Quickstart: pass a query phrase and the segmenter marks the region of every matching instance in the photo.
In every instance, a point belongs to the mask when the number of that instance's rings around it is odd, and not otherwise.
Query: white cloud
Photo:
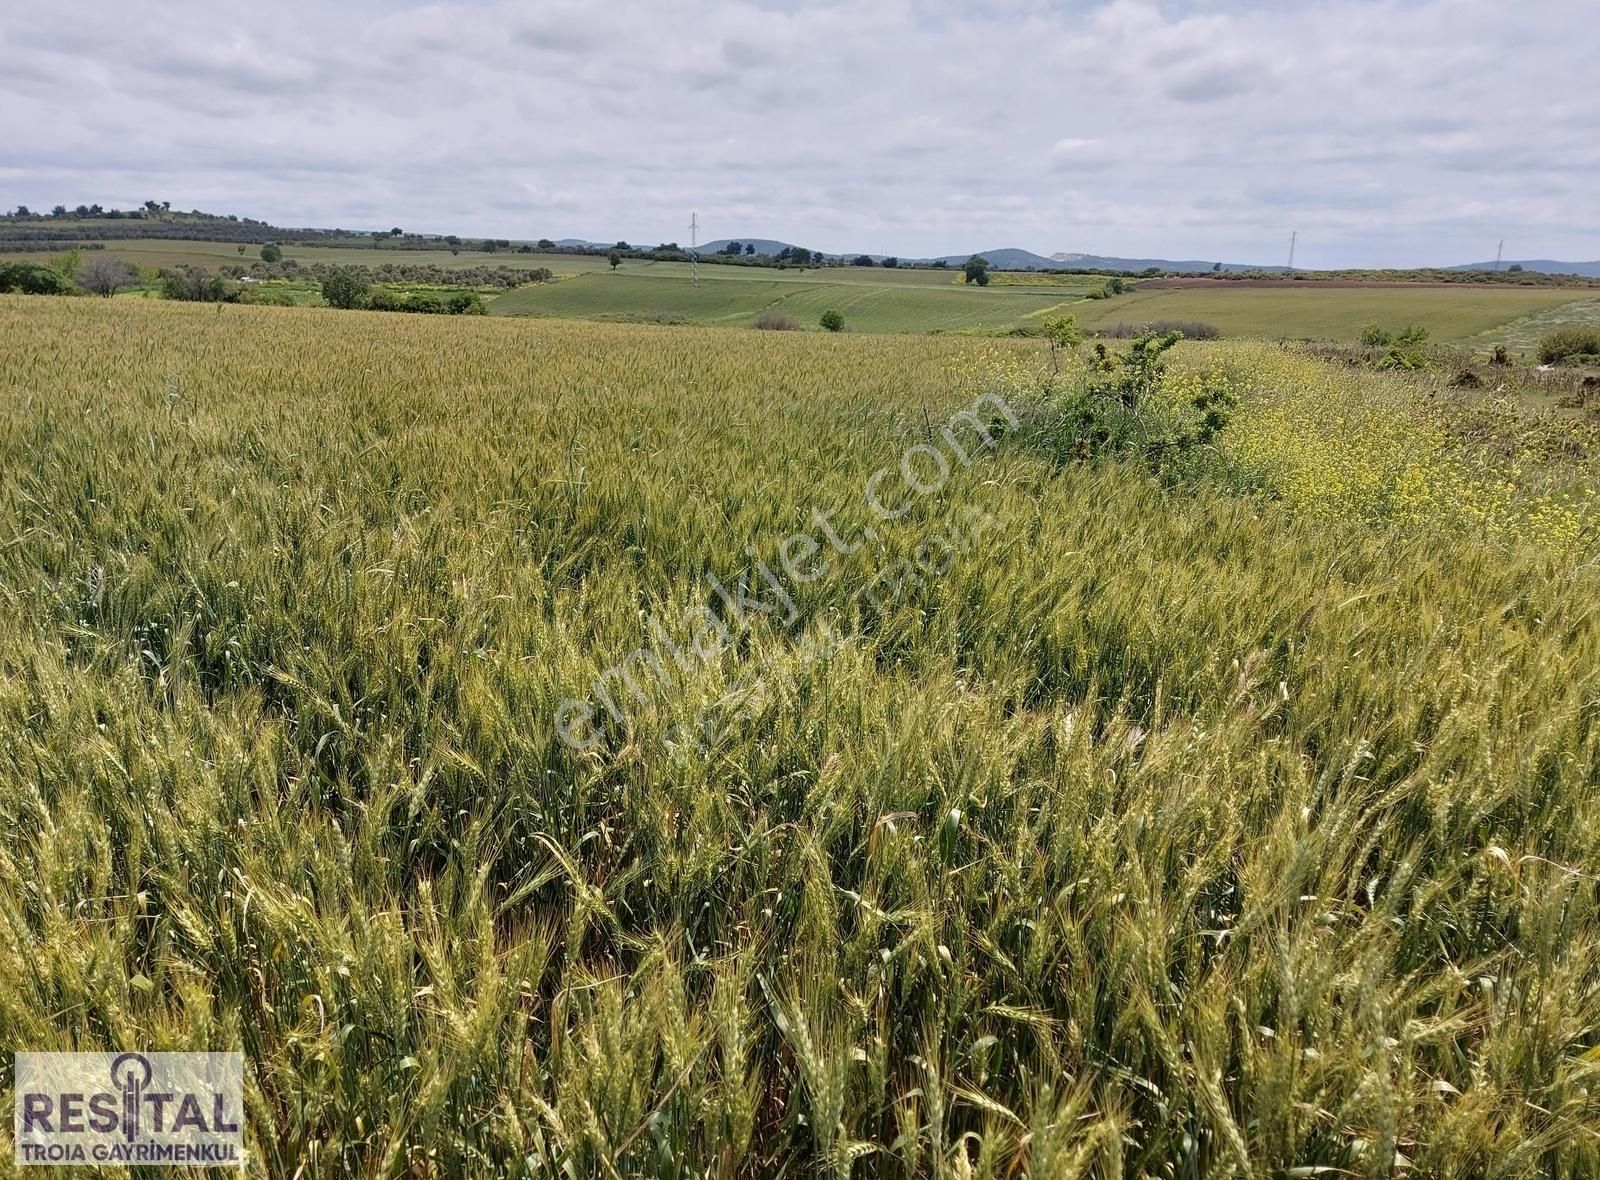
[[[867,249],[912,256],[1023,244],[1037,250],[1272,261],[1298,228],[1305,264],[1451,262],[1481,258],[1501,236],[1517,256],[1600,257],[1595,193],[1600,176],[1600,93],[1586,83],[1600,46],[1589,0],[1542,0],[1537,14],[1493,0],[1326,0],[1311,6],[1251,0],[884,0],[870,4],[841,0],[615,0],[603,6],[574,1],[446,0],[399,6],[375,0],[333,5],[66,0],[0,9],[0,102],[7,147],[0,159],[0,202],[134,204],[148,198],[296,223],[503,235],[678,240],[693,208],[710,236],[780,237],[831,250]]]

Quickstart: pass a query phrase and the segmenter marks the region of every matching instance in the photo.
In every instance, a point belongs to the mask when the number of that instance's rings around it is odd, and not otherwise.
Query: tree
[[[607,258],[612,270],[614,271],[622,264],[622,256],[617,250],[613,250],[608,253]]]
[[[51,216],[59,218],[66,216],[68,211],[64,205],[59,204],[53,207]]]
[[[78,270],[76,277],[79,286],[93,294],[109,297],[122,287],[132,284],[137,277],[133,269],[119,259],[102,254],[92,259]]]
[[[336,267],[329,271],[322,283],[322,294],[326,303],[335,308],[348,309],[360,307],[367,298],[370,285],[362,271],[353,267]]]
[[[981,287],[986,287],[989,283],[989,272],[990,264],[987,259],[975,255],[970,257],[963,267],[964,275],[964,281],[969,284],[975,283]]]
[[[861,254],[852,259],[852,265],[860,267],[871,267],[876,265],[870,255]]]
[[[18,218],[27,218],[32,216],[30,209],[26,205],[20,204],[16,208],[14,216]]]
[[[229,297],[229,286],[220,275],[211,275],[204,267],[188,266],[183,268],[163,270],[161,274],[163,296],[168,299],[191,302],[222,302]]]
[[[884,259],[880,265],[886,268],[899,268],[899,259],[894,256],[889,256]]]
[[[246,253],[246,246],[243,242],[236,246],[236,250],[239,255],[242,256]]]
[[[536,244],[539,249],[548,251],[555,248],[555,243],[551,240],[547,238],[540,238]]]
[[[262,260],[270,264],[280,262],[282,258],[282,249],[275,243],[268,243],[262,246],[259,253]]]
[[[403,236],[403,230],[399,227],[392,227],[389,232],[389,236],[397,238]]]
[[[143,207],[146,212],[152,215],[159,214],[162,210],[162,203],[156,200],[151,199],[144,202]]]
[[[73,211],[75,216],[81,218],[87,218],[90,214],[90,207],[84,204],[79,204]]]
[[[742,243],[736,240],[730,242],[719,251],[720,254],[726,256],[734,256],[739,255],[742,251]]]
[[[1222,270],[1222,265],[1219,261],[1213,265],[1212,269],[1213,273],[1220,273]]]
[[[820,321],[820,326],[830,332],[839,332],[844,329],[845,321],[842,313],[835,309],[830,309],[821,314]]]
[[[1523,264],[1519,263],[1513,263],[1508,268],[1508,273],[1521,273],[1525,270]]]
[[[745,246],[744,252],[746,256],[752,256],[756,254],[756,246],[752,243],[747,243]]]
[[[18,262],[8,264],[0,262],[0,293],[15,292],[26,294],[66,294],[70,292],[70,286],[67,281],[48,267],[34,263]]]
[[[1077,329],[1074,316],[1068,315],[1046,319],[1043,326],[1050,345],[1053,371],[1060,372],[1059,355],[1062,350],[1071,351],[1077,349],[1083,340],[1081,334]]]
[[[796,264],[802,266],[810,264],[813,260],[813,256],[812,251],[804,247],[796,246],[791,249],[790,260]]]

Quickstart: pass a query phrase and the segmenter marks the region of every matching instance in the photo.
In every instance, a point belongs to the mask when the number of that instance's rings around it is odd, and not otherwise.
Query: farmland
[[[997,272],[988,288],[963,284],[955,270],[837,266],[781,269],[705,263],[695,285],[689,263],[629,258],[614,272],[603,255],[433,250],[291,243],[284,256],[300,266],[436,267],[447,273],[481,267],[548,271],[554,280],[509,289],[481,288],[494,315],[750,327],[764,311],[789,318],[798,327],[815,329],[823,311],[839,310],[851,332],[996,334],[1034,331],[1051,315],[1072,314],[1087,330],[1160,321],[1208,323],[1229,337],[1352,341],[1366,324],[1425,326],[1436,342],[1462,342],[1484,352],[1503,342],[1525,356],[1543,325],[1592,322],[1600,312],[1600,291],[1578,288],[1361,282],[1342,285],[1231,282],[1196,286],[1133,283],[1132,293],[1105,299],[1090,299],[1107,281],[1096,275]],[[152,273],[164,267],[250,265],[258,260],[258,248],[218,242],[130,239],[105,242],[105,253]],[[294,302],[316,302],[316,281],[302,277],[287,280]],[[0,254],[0,260],[40,261],[41,254]]]
[[[490,307],[494,313],[618,319],[680,319],[687,322],[748,326],[759,312],[770,309],[790,316],[798,323],[813,328],[823,311],[836,307],[854,330],[873,332],[926,332],[979,328],[1006,329],[1079,297],[1099,280],[1081,279],[1075,290],[1060,287],[987,289],[957,284],[948,271],[902,271],[845,267],[799,271],[702,266],[699,287],[691,286],[687,266],[673,262],[625,267],[615,273],[594,272],[554,284],[524,288],[496,299]]]
[[[534,319],[0,295],[0,1029],[12,1045],[244,1049],[252,1175],[1063,1176],[1592,1175],[1600,1170],[1600,615],[1595,430],[1259,343],[1178,344],[1161,398],[1226,388],[1233,418],[1192,468],[1052,460],[1022,430],[1087,370],[1033,339],[706,330],[553,318],[654,311],[731,324],[774,300],[809,314],[830,299],[866,325],[936,315],[983,325],[976,301],[1055,297],[873,276],[740,272],[669,304],[645,285],[679,280],[631,266],[514,293]],[[1372,303],[1294,313],[1330,333],[1373,317],[1465,334],[1508,303]],[[1072,307],[1225,320],[1175,291]],[[1240,290],[1231,331],[1276,334],[1270,306]]]
[[[1275,338],[1353,340],[1365,324],[1421,324],[1439,341],[1455,341],[1487,332],[1511,320],[1565,306],[1596,304],[1600,291],[1574,299],[1575,292],[1555,289],[1445,288],[1392,284],[1361,287],[1303,287],[1291,282],[1270,287],[1220,286],[1201,290],[1177,289],[1138,290],[1127,296],[1072,307],[1082,323],[1090,328],[1107,324],[1159,320],[1202,320],[1216,325],[1225,335]]]

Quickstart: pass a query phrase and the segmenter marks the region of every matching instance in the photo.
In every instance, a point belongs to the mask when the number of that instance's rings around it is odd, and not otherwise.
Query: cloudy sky
[[[998,247],[1279,263],[1298,229],[1301,265],[1445,264],[1492,258],[1502,237],[1509,257],[1600,258],[1600,24],[1592,0],[1109,0],[704,0],[553,0],[436,2],[59,0],[0,5],[0,203],[133,205],[147,198],[285,223],[499,235],[687,241],[690,210],[698,211],[705,238],[767,236],[825,249],[929,255]]]

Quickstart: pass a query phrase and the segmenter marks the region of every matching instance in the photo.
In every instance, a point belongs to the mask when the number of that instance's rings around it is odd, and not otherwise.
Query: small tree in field
[[[106,297],[113,295],[120,288],[136,281],[136,274],[127,264],[113,257],[100,256],[92,259],[79,270],[76,277],[79,285],[88,292]]]
[[[325,301],[332,307],[347,309],[359,307],[367,298],[369,285],[365,277],[355,268],[338,267],[329,272],[322,282],[322,294]]]
[[[964,265],[964,281],[969,284],[975,284],[985,288],[990,282],[989,270],[990,263],[981,256],[971,256]]]
[[[828,309],[820,317],[820,326],[830,332],[839,332],[843,330],[845,323],[843,313],[835,309]]]
[[[1082,337],[1076,326],[1075,317],[1069,315],[1046,319],[1043,325],[1050,345],[1053,371],[1060,372],[1060,351],[1073,351],[1082,343]]]
[[[282,252],[281,247],[274,243],[269,243],[261,247],[260,252],[261,259],[269,264],[276,263],[282,260]]]
[[[622,256],[617,250],[613,250],[608,253],[607,258],[611,268],[614,272],[622,263]]]

